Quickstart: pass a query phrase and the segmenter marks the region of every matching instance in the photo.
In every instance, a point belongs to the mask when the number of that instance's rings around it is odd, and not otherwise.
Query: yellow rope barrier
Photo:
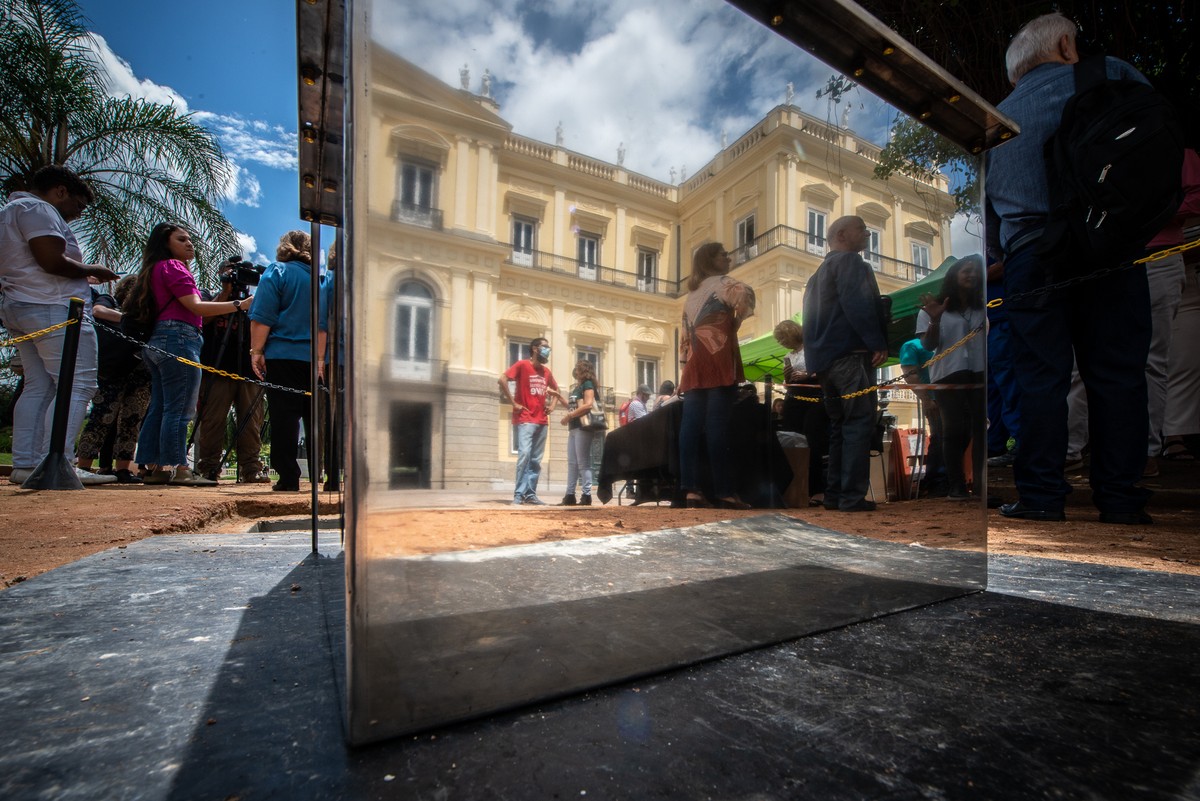
[[[77,321],[73,319],[69,319],[62,322],[41,330],[13,338],[8,340],[0,341],[0,347],[8,347],[13,346],[22,342],[30,341],[73,324]]]

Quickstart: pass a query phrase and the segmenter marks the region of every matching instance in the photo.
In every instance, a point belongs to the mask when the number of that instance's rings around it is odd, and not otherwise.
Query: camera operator
[[[205,372],[202,379],[199,398],[198,424],[196,428],[196,473],[216,481],[222,471],[226,444],[226,423],[231,406],[235,412],[238,429],[236,445],[239,480],[244,483],[271,483],[261,459],[262,431],[265,408],[260,388],[253,384]],[[246,310],[205,319],[201,363],[248,378],[254,378],[249,359],[249,318]],[[249,287],[257,284],[263,268],[233,257],[220,266],[221,292],[212,300],[223,301],[250,298]]]

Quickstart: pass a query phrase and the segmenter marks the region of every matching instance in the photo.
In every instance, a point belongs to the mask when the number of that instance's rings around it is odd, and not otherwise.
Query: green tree
[[[87,259],[124,272],[139,266],[142,247],[151,228],[160,221],[176,221],[190,229],[197,248],[196,262],[201,283],[211,283],[220,258],[237,250],[236,232],[217,207],[233,170],[213,135],[173,106],[124,97],[110,97],[90,44],[85,20],[74,0],[0,0],[0,131],[0,183],[5,193],[26,187],[34,171],[52,163],[70,168],[91,184],[97,200],[74,225]]]

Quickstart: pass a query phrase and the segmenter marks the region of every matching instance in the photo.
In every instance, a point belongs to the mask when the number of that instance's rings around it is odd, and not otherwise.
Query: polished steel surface
[[[409,65],[372,37],[373,11],[407,9],[396,0],[348,4],[349,64],[343,85],[349,146],[340,191],[348,187],[343,258],[346,298],[347,448],[346,520],[348,737],[361,744],[908,609],[986,588],[986,531],[982,492],[965,504],[970,522],[945,549],[896,541],[896,526],[922,526],[923,511],[952,503],[942,499],[897,497],[877,516],[880,535],[840,532],[765,510],[763,516],[727,523],[630,535],[411,556],[403,552],[408,493],[452,498],[462,491],[446,473],[414,473],[426,489],[406,491],[387,455],[412,434],[412,419],[393,410],[423,410],[430,464],[446,459],[445,438],[468,426],[493,437],[472,456],[484,465],[507,457],[508,425],[497,399],[496,379],[510,363],[502,346],[493,343],[486,362],[459,356],[470,318],[500,304],[493,294],[502,276],[527,281],[537,270],[514,259],[504,231],[480,234],[498,215],[495,208],[459,207],[456,216],[396,217],[394,209],[399,178],[395,131],[428,163],[444,170],[442,196],[467,198],[483,180],[460,180],[447,166],[475,140],[491,142],[488,153],[516,152],[512,162],[556,148],[507,130],[502,111],[476,101],[441,83],[428,64]],[[421,275],[437,292],[430,305],[441,333],[425,372],[396,372],[393,298],[401,281]],[[563,169],[588,171],[591,191],[618,166],[559,149]],[[630,173],[644,191],[675,199],[685,190]],[[546,271],[565,294],[596,276]],[[472,399],[471,416],[452,417],[448,409],[454,392]],[[485,492],[512,491],[503,471],[479,487]],[[547,499],[561,495],[562,474],[545,475]],[[469,269],[451,253],[484,253]],[[381,86],[397,74],[412,75],[410,86]],[[443,102],[405,100],[405,89],[415,96],[449,98]],[[459,131],[447,131],[447,119],[462,118]],[[313,153],[306,163],[336,168]],[[491,515],[515,514],[493,503]],[[598,117],[620,109],[597,109]]]

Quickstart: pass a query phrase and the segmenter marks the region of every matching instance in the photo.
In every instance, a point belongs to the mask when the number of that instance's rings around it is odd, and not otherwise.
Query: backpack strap
[[[1075,94],[1080,94],[1107,81],[1107,67],[1105,55],[1087,57],[1078,62],[1074,66]]]

